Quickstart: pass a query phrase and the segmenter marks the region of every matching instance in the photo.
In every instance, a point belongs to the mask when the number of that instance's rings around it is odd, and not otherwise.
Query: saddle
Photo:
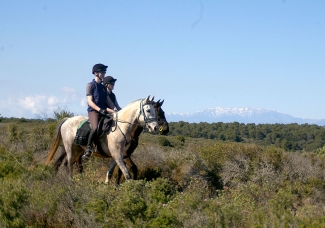
[[[103,151],[99,143],[99,139],[103,134],[109,130],[112,122],[112,117],[101,117],[98,123],[97,132],[93,139],[93,143],[96,145],[98,153],[94,152],[100,156],[98,157],[107,157],[107,156]],[[91,130],[91,126],[88,118],[87,120],[82,121],[78,127],[74,141],[75,144],[79,146],[86,146],[88,141],[89,135]]]

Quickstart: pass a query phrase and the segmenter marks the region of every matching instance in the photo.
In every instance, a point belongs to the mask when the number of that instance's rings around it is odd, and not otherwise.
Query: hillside
[[[104,182],[109,160],[93,158],[84,165],[84,174],[75,174],[72,180],[68,177],[64,164],[57,174],[52,167],[44,165],[56,125],[55,121],[16,121],[0,123],[0,185],[0,227],[184,227],[322,227],[325,223],[325,198],[324,149],[320,149],[317,153],[309,152],[288,152],[273,146],[262,146],[250,143],[224,141],[217,139],[194,138],[181,135],[175,136],[162,136],[143,133],[133,159],[139,168],[139,180],[124,182],[117,188],[112,182],[107,186]]]

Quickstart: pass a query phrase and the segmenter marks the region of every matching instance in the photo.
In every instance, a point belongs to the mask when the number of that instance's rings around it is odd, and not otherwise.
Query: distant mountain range
[[[218,107],[216,108],[210,108],[199,111],[192,113],[166,113],[166,117],[169,122],[177,122],[182,121],[191,123],[208,122],[206,123],[221,122],[228,123],[237,122],[241,123],[270,124],[280,123],[281,124],[288,124],[292,123],[303,124],[314,124],[322,126],[325,125],[325,119],[308,119],[298,118],[272,110],[260,108],[224,108]]]

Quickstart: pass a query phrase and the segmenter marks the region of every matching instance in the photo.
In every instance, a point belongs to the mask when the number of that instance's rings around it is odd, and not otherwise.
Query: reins
[[[116,112],[115,121],[115,126],[114,130],[112,127],[111,132],[115,132],[117,128],[119,129],[125,140],[127,146],[130,142],[128,142],[125,134],[122,130],[118,124],[119,123],[126,123],[132,125],[132,123],[123,120],[119,120],[118,117],[118,112]],[[150,123],[154,121],[157,121],[157,119],[152,117],[150,118],[147,117],[144,112],[143,107],[143,100],[141,100],[140,105],[140,111],[138,117],[138,123],[141,116],[142,115],[144,119],[144,123],[145,123],[143,127],[146,127],[148,123]],[[141,126],[139,123],[137,124]],[[148,103],[151,104],[153,103]]]

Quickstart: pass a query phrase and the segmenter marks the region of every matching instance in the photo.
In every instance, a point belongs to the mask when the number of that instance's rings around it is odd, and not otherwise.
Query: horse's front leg
[[[125,143],[125,142],[118,133],[117,136],[115,132],[111,132],[108,136],[107,140],[103,141],[102,145],[102,147],[104,150],[108,149],[106,153],[106,150],[105,152],[106,154],[110,154],[111,156],[115,161],[118,166],[121,170],[126,180],[130,179],[130,175],[123,160],[124,155],[123,157],[125,150],[126,152]],[[107,146],[103,145],[105,143],[106,145]]]
[[[124,159],[125,163],[129,166],[130,166],[131,169],[133,174],[133,179],[136,180],[138,175],[138,170],[137,166],[133,162],[130,157],[128,157]],[[121,170],[119,168],[116,180],[116,185],[119,185],[122,174]]]
[[[131,178],[129,173],[123,160],[123,153],[119,153],[117,156],[115,153],[115,156],[112,154],[113,159],[115,160],[119,168],[122,172],[126,180],[130,179]]]

